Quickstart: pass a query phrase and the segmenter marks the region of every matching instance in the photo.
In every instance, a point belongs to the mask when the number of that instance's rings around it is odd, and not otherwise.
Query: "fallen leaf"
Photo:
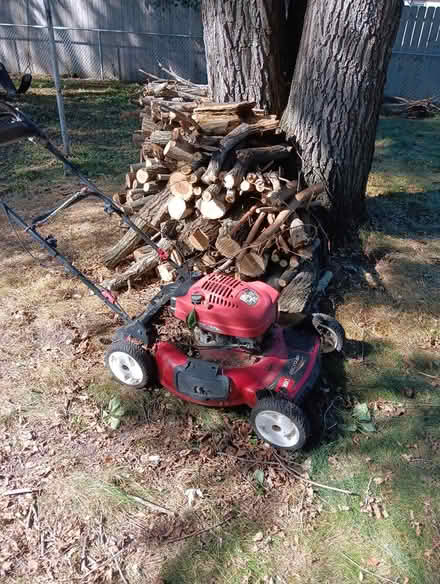
[[[368,558],[367,563],[369,566],[376,567],[380,564],[380,560],[373,556]]]
[[[185,490],[185,492],[184,493],[188,500],[188,507],[192,507],[196,498],[203,498],[203,494],[201,490],[198,488],[192,488]]]
[[[262,540],[264,537],[264,535],[262,531],[259,531],[254,535],[253,540],[254,542],[258,542]]]
[[[368,404],[364,402],[364,403],[357,403],[353,409],[353,417],[354,417],[360,422],[370,422],[371,420],[371,413],[370,413],[368,408]]]
[[[385,482],[385,479],[381,477],[376,477],[372,480],[376,483],[374,484],[380,485]]]
[[[258,469],[254,472],[253,477],[256,482],[262,486],[264,485],[264,471],[260,469]]]

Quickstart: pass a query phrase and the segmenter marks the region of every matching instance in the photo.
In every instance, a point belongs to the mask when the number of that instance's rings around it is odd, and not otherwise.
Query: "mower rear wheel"
[[[307,418],[301,409],[293,403],[281,398],[269,397],[259,400],[252,410],[250,420],[258,437],[276,448],[293,451],[302,448],[307,440],[309,424]]]
[[[314,327],[320,336],[321,340],[321,353],[329,353],[335,351],[341,351],[345,341],[345,331],[341,324],[334,318],[328,315],[320,313],[314,313],[312,316],[312,322]]]
[[[126,341],[113,341],[105,355],[105,364],[110,371],[114,378],[123,384],[133,388],[142,388],[151,384],[154,376],[154,362],[152,357],[144,349],[133,343]]]

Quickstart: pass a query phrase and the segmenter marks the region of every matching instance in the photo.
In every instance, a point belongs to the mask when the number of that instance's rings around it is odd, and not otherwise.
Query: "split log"
[[[141,123],[141,128],[144,134],[144,136],[147,132],[149,137],[153,131],[159,130],[159,127],[148,117],[143,115]]]
[[[215,266],[217,262],[216,258],[213,257],[211,253],[207,252],[202,256],[201,261],[206,267],[211,268],[215,267]]]
[[[182,255],[178,250],[174,248],[171,252],[170,257],[171,260],[175,262],[174,263],[180,266],[183,264],[183,259]]]
[[[190,248],[199,251],[204,251],[210,247],[216,239],[218,235],[220,224],[218,221],[212,221],[201,216],[187,224],[179,237],[179,241],[182,241],[188,244]]]
[[[207,112],[213,115],[223,115],[236,114],[240,116],[245,117],[251,114],[254,107],[257,103],[248,101],[242,101],[244,102],[224,103],[203,103],[198,105],[194,110],[194,115]]]
[[[293,250],[305,245],[310,239],[306,232],[305,226],[303,221],[299,217],[295,217],[291,222],[289,231],[290,235],[290,242]]]
[[[188,176],[180,172],[181,171],[176,171],[171,174],[169,181],[169,188],[171,192],[175,197],[188,201],[192,198],[193,194],[193,188],[192,184],[188,181]]]
[[[204,200],[201,197],[200,201],[199,208],[201,215],[206,218],[211,219],[221,219],[226,213],[228,206],[225,202],[219,199]]]
[[[157,107],[170,107],[174,110],[184,112],[188,112],[192,113],[194,110],[194,108],[200,104],[196,101],[191,101],[187,102],[181,101],[161,100],[151,97],[145,96],[141,98],[142,104],[146,105],[151,107],[151,104],[157,105]]]
[[[156,180],[159,182],[167,182],[170,178],[171,175],[170,174],[162,173],[158,173],[156,177]]]
[[[159,276],[161,280],[161,282],[165,283],[169,283],[173,281],[175,277],[176,273],[176,271],[174,267],[168,262],[164,262],[166,263],[159,264],[156,269]]]
[[[120,274],[118,274],[113,278],[105,282],[104,286],[110,290],[120,290],[127,284],[128,280],[133,281],[140,278],[158,266],[160,261],[156,250],[150,247],[148,252],[126,270]],[[158,246],[165,251],[170,251],[174,243],[165,238],[161,238],[158,243]]]
[[[260,276],[264,273],[266,267],[266,263],[265,258],[259,255],[256,252],[248,251],[239,259],[237,257],[237,268],[240,274],[253,278]]]
[[[302,263],[299,271],[282,291],[279,300],[279,308],[281,312],[298,313],[306,311],[309,307],[314,295],[315,289],[319,279],[320,267],[318,251],[316,251],[311,260]]]
[[[290,266],[286,269],[283,272],[280,277],[278,281],[281,288],[285,288],[298,273],[299,269],[299,263],[296,267],[292,267]]]
[[[209,112],[193,113],[192,118],[201,129],[203,133],[210,135],[220,135],[225,136],[232,130],[240,125],[243,120],[238,114],[218,115],[213,115]]]
[[[139,229],[143,230],[148,234],[154,232],[154,228],[158,226],[167,216],[167,204],[170,192],[166,187],[160,192],[148,198],[148,204],[143,207],[138,214],[134,222]],[[136,249],[141,239],[139,235],[130,228],[123,237],[105,253],[103,260],[105,264],[108,268],[113,268]]]
[[[207,184],[216,182],[219,173],[228,154],[234,147],[245,139],[252,135],[273,131],[278,127],[278,121],[270,118],[264,118],[253,124],[241,124],[224,137],[220,142],[220,150],[212,156],[206,172],[201,179]]]
[[[153,144],[150,140],[145,140],[142,146],[142,154],[145,160],[151,157],[157,158],[155,159],[159,160],[163,160],[164,156],[163,155],[163,147],[157,144]]]
[[[182,219],[192,214],[193,210],[190,206],[188,206],[184,199],[179,198],[175,197],[170,197],[167,208],[168,208],[168,212],[171,218],[177,220]]]
[[[157,130],[153,132],[152,132],[149,139],[152,144],[155,144],[160,146],[165,147],[168,142],[172,139],[172,135],[171,131]]]
[[[166,145],[164,149],[164,154],[166,158],[178,161],[192,162],[194,156],[195,150],[189,143],[182,140],[170,140]]]
[[[126,202],[126,195],[125,191],[124,193],[120,192],[122,193],[114,193],[112,197],[112,199],[116,205],[120,206],[120,207],[124,205]]]
[[[240,244],[236,241],[229,235],[222,235],[217,238],[215,244],[215,248],[219,251],[221,255],[227,258],[233,258],[237,257],[241,250]]]
[[[127,189],[131,189],[132,187],[133,181],[134,181],[136,177],[136,173],[134,172],[130,172],[125,175],[125,185]]]

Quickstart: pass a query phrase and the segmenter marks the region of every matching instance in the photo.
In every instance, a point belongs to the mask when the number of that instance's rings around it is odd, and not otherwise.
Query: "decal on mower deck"
[[[286,377],[280,377],[276,386],[275,391],[284,391],[282,390],[289,392],[292,390],[295,383],[293,379]]]

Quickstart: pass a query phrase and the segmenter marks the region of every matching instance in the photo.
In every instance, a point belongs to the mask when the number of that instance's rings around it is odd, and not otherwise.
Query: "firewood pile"
[[[140,162],[131,165],[125,179],[125,189],[114,196],[115,201],[127,212],[134,215],[136,224],[151,235],[177,265],[190,260],[195,269],[206,273],[218,269],[244,280],[261,279],[281,291],[280,308],[286,311],[302,311],[300,290],[315,285],[319,275],[319,263],[317,256],[321,243],[312,210],[317,198],[324,190],[323,184],[302,189],[295,178],[298,174],[291,146],[284,141],[276,116],[266,114],[251,102],[216,104],[207,99],[207,86],[196,85],[173,75],[173,80],[155,78],[145,85],[139,101],[141,105],[141,128],[133,137],[140,147]],[[122,237],[104,256],[106,267],[119,269],[106,284],[111,290],[118,290],[146,276],[159,276],[163,283],[172,281],[175,275],[170,263],[159,263],[158,255],[148,246],[144,246],[133,230],[127,230]]]
[[[440,108],[431,98],[416,100],[412,100],[401,97],[389,97],[385,96],[381,111],[383,115],[406,117],[412,119],[416,118],[431,117],[439,113],[440,112]]]

